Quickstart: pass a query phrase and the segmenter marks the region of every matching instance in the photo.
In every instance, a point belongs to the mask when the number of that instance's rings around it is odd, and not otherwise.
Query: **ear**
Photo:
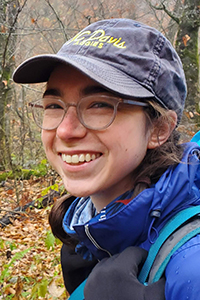
[[[153,125],[153,126],[149,139],[148,145],[148,149],[153,149],[160,146],[166,142],[169,137],[171,133],[174,129],[177,123],[177,115],[175,111],[169,110],[165,119],[163,121],[163,117],[161,116]]]

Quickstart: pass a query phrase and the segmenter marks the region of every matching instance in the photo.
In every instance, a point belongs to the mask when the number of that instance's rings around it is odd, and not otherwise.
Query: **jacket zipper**
[[[107,253],[110,257],[112,256],[110,252],[100,246],[95,240],[91,234],[89,230],[89,225],[87,225],[89,224],[85,225],[85,232],[87,236],[94,246],[98,249]]]

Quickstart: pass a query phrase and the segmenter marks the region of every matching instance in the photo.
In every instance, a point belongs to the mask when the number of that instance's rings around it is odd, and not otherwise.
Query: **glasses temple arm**
[[[38,104],[30,103],[28,103],[28,106],[33,107],[43,108],[43,106]]]
[[[123,99],[123,103],[128,104],[141,106],[146,107],[150,105],[144,102],[132,100],[130,99],[131,100]]]

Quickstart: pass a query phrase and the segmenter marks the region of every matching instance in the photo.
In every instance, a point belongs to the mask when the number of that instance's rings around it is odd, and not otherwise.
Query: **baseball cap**
[[[142,99],[146,100],[152,98],[165,108],[173,110],[177,113],[178,121],[180,121],[184,106],[187,91],[185,76],[180,58],[168,39],[156,29],[136,21],[129,19],[109,19],[99,21],[91,24],[65,43],[58,52],[57,54],[47,54],[35,56],[23,62],[15,71],[13,75],[13,80],[17,83],[23,84],[44,82],[48,81],[51,73],[58,63],[67,64],[76,68],[109,90],[122,96]]]

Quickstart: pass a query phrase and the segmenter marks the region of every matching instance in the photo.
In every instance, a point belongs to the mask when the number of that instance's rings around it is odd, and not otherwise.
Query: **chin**
[[[83,188],[83,189],[79,186],[78,190],[77,187],[79,184],[78,182],[74,183],[74,185],[69,184],[66,179],[62,181],[64,182],[63,183],[67,192],[72,195],[76,197],[88,197],[86,196],[91,195],[91,191],[89,190],[85,190],[85,188]]]

